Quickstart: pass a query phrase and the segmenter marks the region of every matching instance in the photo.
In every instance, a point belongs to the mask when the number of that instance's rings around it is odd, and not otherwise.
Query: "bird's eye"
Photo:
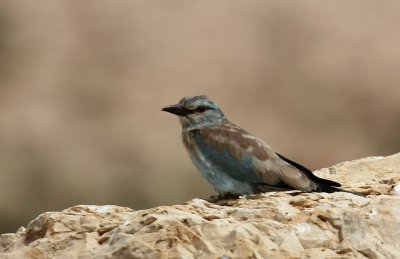
[[[203,112],[208,109],[206,106],[199,106],[196,110],[199,112]]]

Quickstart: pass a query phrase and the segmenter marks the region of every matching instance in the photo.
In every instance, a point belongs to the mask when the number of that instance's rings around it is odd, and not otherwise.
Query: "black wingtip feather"
[[[340,186],[342,185],[339,183],[331,180],[320,178],[313,174],[312,171],[302,165],[299,164],[289,159],[278,153],[277,154],[278,156],[285,161],[298,169],[303,172],[312,180],[318,184],[329,186],[341,187]]]

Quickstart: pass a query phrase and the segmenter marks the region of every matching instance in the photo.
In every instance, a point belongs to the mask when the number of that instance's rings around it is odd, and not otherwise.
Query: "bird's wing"
[[[234,179],[255,184],[280,185],[285,185],[290,188],[308,191],[316,190],[317,184],[305,173],[283,159],[266,144],[256,137],[237,126],[231,123],[223,125],[217,127],[198,130],[198,143],[201,143],[202,152],[208,155],[207,159],[227,173]]]
[[[307,175],[310,179],[319,184],[330,186],[340,187],[342,185],[339,183],[331,180],[320,178],[313,174],[312,171],[302,165],[299,164],[289,159],[278,153],[276,153],[279,157],[280,158],[291,165],[295,167],[299,170]]]

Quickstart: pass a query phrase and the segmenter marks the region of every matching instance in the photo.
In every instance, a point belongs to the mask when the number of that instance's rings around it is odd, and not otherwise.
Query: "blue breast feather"
[[[206,170],[210,170],[214,172],[215,177],[219,178],[223,177],[222,175],[218,176],[217,174],[224,174],[232,178],[237,181],[245,183],[253,184],[260,183],[260,179],[257,174],[254,170],[252,166],[252,159],[251,154],[245,154],[241,160],[237,160],[229,153],[227,149],[216,149],[211,146],[206,144],[202,139],[200,134],[197,130],[193,135],[198,150],[207,162],[208,160],[208,165],[203,164],[202,161],[196,161],[197,166],[199,167],[200,171]]]

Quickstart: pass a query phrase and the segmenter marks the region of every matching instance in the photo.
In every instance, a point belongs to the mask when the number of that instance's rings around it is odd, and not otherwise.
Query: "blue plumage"
[[[179,117],[182,128],[182,140],[194,164],[203,177],[212,185],[218,193],[222,195],[226,194],[243,195],[275,190],[282,190],[297,189],[303,191],[323,191],[327,192],[342,191],[336,188],[341,184],[330,180],[319,178],[306,168],[273,151],[268,145],[258,138],[227,120],[219,106],[205,96],[183,97],[176,105],[165,106],[162,110],[175,114]]]
[[[202,175],[214,186],[218,193],[232,192],[232,190],[235,190],[241,194],[249,194],[253,193],[252,188],[249,184],[259,182],[259,180],[252,168],[252,158],[249,154],[244,156],[239,160],[233,157],[226,148],[222,149],[217,149],[205,143],[198,130],[193,132],[193,138],[197,150],[191,153],[191,158],[193,162]]]

